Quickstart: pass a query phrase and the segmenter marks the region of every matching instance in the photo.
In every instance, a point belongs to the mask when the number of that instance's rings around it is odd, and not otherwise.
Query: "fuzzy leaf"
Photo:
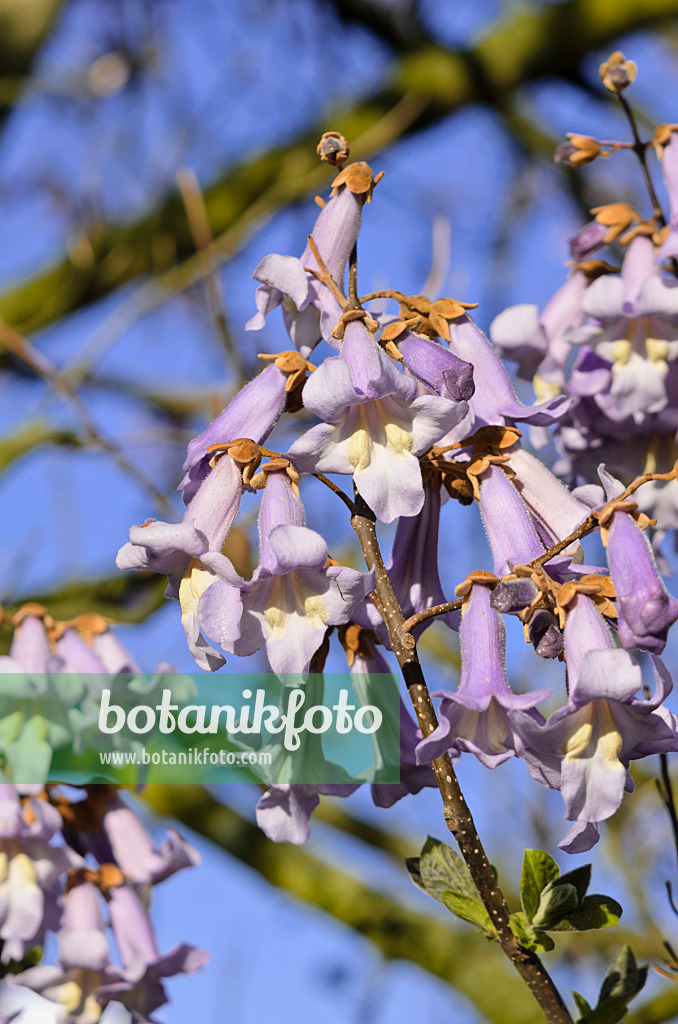
[[[520,889],[521,902],[527,921],[531,922],[539,907],[540,896],[545,886],[559,877],[559,867],[549,854],[540,850],[526,849],[524,853],[522,865]]]

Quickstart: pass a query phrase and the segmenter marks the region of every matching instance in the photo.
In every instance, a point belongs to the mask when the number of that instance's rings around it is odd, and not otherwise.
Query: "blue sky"
[[[205,185],[245,154],[294,137],[313,118],[378,86],[389,75],[389,50],[362,30],[337,24],[322,5],[306,0],[160,0],[149,21],[136,15],[140,4],[73,0],[39,59],[37,86],[20,99],[0,142],[0,204],[4,244],[0,249],[0,290],[62,257],[89,217],[133,218],[174,187],[176,170],[189,165]],[[390,285],[416,294],[429,273],[434,220],[446,217],[451,233],[450,263],[442,293],[478,303],[477,320],[485,329],[499,310],[516,301],[544,303],[564,278],[568,239],[582,221],[559,168],[525,157],[494,110],[475,104],[374,158],[374,170],[386,172],[364,217],[359,260],[361,291]],[[362,938],[271,888],[253,871],[196,839],[205,861],[199,870],[185,872],[158,888],[155,909],[161,946],[188,940],[211,950],[212,963],[202,976],[169,983],[172,1001],[157,1017],[168,1024],[199,1018],[209,1024],[222,1020],[224,1005],[245,1024],[272,1016],[282,1024],[318,1017],[334,1023],[453,1019],[458,1024],[477,1019],[455,993],[410,964],[385,964]],[[83,393],[101,429],[120,443],[153,480],[179,479],[184,446],[233,387],[199,292],[174,297],[128,326],[121,310],[143,282],[133,282],[123,292],[72,315],[34,339],[54,362],[66,366],[106,328],[110,342],[97,365],[99,375],[122,382],[117,391],[88,387]],[[110,573],[129,526],[157,513],[148,496],[100,453],[45,450],[34,453],[1,477],[0,602],[71,580]],[[317,211],[311,200],[279,213],[258,231],[220,274],[230,323],[249,364],[257,350],[272,352],[289,348],[280,319],[272,316],[259,336],[242,329],[254,310],[253,267],[269,252],[300,254]],[[516,871],[517,860],[503,851],[530,840],[532,800],[561,836],[559,797],[529,786],[520,764],[492,774],[464,760],[461,772],[482,833]],[[552,80],[525,87],[516,100],[519,111],[556,136],[572,130],[609,137],[625,131],[616,108]],[[677,120],[678,61],[667,43],[645,33],[618,42],[641,66],[637,89],[640,106],[657,120]],[[490,563],[476,510],[448,504],[443,515],[441,573],[448,588],[478,566]],[[140,627],[121,627],[120,635],[148,671],[160,660],[192,671],[176,606],[169,603]],[[316,824],[312,848],[427,909],[426,899],[377,855]],[[71,423],[70,412],[41,384],[7,375],[0,378],[0,431],[9,431],[30,416]],[[425,0],[422,6],[430,30],[454,45],[472,39],[499,11],[492,0]],[[412,835],[414,853],[428,831],[444,839],[437,794],[425,793],[385,812],[374,811],[365,792],[350,800],[352,811]],[[130,384],[203,396],[203,408],[184,435],[168,437],[161,424],[126,393]],[[147,71],[118,94],[98,99],[82,96],[81,85],[95,59],[124,45],[142,53]],[[593,196],[601,201],[638,196],[639,176],[629,154],[584,171]],[[323,531],[334,549],[352,543],[334,496],[310,484],[304,491],[309,525]],[[517,630],[509,630],[509,659],[513,679],[531,678],[535,667]],[[572,984],[593,996],[597,986],[583,968]],[[249,790],[230,795],[250,815],[257,795]],[[541,665],[538,685],[558,687],[555,668]],[[668,836],[661,814],[647,812],[658,839]],[[624,880],[601,864],[601,877],[619,892]],[[429,659],[436,687],[454,675]],[[592,84],[602,54],[591,54],[583,69]]]

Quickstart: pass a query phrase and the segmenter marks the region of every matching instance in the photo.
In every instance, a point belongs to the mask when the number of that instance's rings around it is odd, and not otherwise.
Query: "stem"
[[[523,948],[512,933],[510,926],[510,912],[483,847],[448,754],[444,753],[432,765],[443,802],[443,811],[447,827],[454,835],[480,897],[497,931],[497,939],[503,951],[531,990],[550,1024],[572,1024],[572,1020],[555,985],[536,954]],[[356,495],[356,512],[351,519],[351,524],[359,539],[368,569],[375,569],[377,594],[394,653],[401,668],[423,737],[427,737],[437,728],[438,722],[414,644],[405,643],[401,634],[404,618],[388,577],[378,543],[374,515],[361,498]]]
[[[344,503],[353,516],[355,514],[356,508],[354,502],[332,481],[322,473],[316,473],[312,475],[335,493]]]
[[[369,293],[360,297],[360,302],[363,304],[369,301],[380,298],[391,298],[397,301],[406,301],[410,298],[406,294],[394,289],[385,289]]]
[[[674,843],[676,850],[676,855],[678,859],[678,818],[671,779],[668,766],[668,759],[666,753],[659,754],[660,764],[661,783],[657,779],[657,784],[661,798],[667,810],[670,820],[674,838]],[[671,895],[669,888],[669,898]]]
[[[643,142],[639,133],[634,113],[628,102],[622,93],[618,93],[618,98],[630,126],[634,142],[633,149],[639,160],[648,193],[653,209],[653,216],[661,227],[665,226],[666,222],[647,164],[646,152],[648,143]]]

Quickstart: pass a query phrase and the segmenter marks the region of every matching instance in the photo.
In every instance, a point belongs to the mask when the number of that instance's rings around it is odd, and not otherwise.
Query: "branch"
[[[484,905],[497,932],[497,939],[503,951],[531,990],[550,1024],[572,1024],[571,1018],[555,985],[536,954],[523,948],[512,933],[510,925],[510,912],[483,847],[448,754],[446,753],[433,761],[432,765],[443,802],[444,817],[448,828],[454,836]],[[393,651],[401,668],[423,737],[429,736],[439,725],[413,641],[405,643],[402,634],[404,618],[388,577],[378,543],[374,515],[358,495],[355,503],[359,511],[351,518],[351,524],[359,539],[367,567],[376,572],[376,592]]]
[[[587,53],[625,33],[678,15],[678,0],[646,0],[645,4],[610,5],[608,0],[569,0],[520,12],[489,30],[475,49],[457,52],[432,41],[394,62],[388,84],[353,107],[339,111],[333,119],[352,142],[353,157],[366,160],[398,139],[438,123],[466,103],[482,101],[504,110],[509,95],[526,82],[548,75],[577,81],[580,62]],[[191,255],[194,245],[179,196],[172,194],[150,215],[131,225],[104,225],[91,267],[75,267],[68,259],[0,297],[0,315],[26,334],[114,291],[137,276],[170,270],[175,258],[161,242],[171,235],[179,261]],[[302,200],[328,182],[327,169],[317,164],[314,144],[326,127],[324,116],[309,132],[286,147],[276,146],[262,156],[231,169],[223,179],[205,191],[205,207],[218,252],[224,252],[219,237],[245,218],[250,222],[269,217],[281,206]]]

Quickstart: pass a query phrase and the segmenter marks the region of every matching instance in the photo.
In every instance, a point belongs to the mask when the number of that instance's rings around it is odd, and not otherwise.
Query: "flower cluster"
[[[196,971],[207,963],[206,952],[184,944],[162,953],[158,949],[149,914],[151,888],[183,868],[199,864],[199,853],[173,829],[158,848],[137,815],[125,804],[114,787],[97,784],[80,789],[52,785],[0,783],[0,961],[9,968],[8,984],[27,987],[60,1005],[66,1024],[96,1024],[108,1003],[122,1003],[135,1021],[151,1023],[156,1009],[168,1002],[162,979]],[[0,673],[36,676],[70,673],[128,673],[138,671],[133,658],[100,615],[88,615],[56,623],[40,605],[26,605],[9,619],[14,631],[9,655],[0,657]],[[49,932],[56,934],[57,964],[37,963]]]
[[[149,569],[168,576],[167,597],[179,599],[189,648],[201,669],[219,669],[228,653],[244,657],[265,648],[269,668],[286,678],[321,672],[332,634],[342,643],[350,667],[374,673],[389,670],[383,655],[409,637],[413,644],[436,615],[460,635],[462,666],[458,692],[438,691],[440,725],[423,736],[402,705],[400,787],[373,786],[374,800],[382,806],[435,781],[429,765],[447,752],[455,760],[468,751],[491,769],[517,755],[537,780],[561,792],[572,828],[561,845],[571,851],[586,849],[598,838],[598,823],[612,815],[631,786],[630,760],[677,748],[675,720],[662,704],[673,684],[660,659],[678,604],[666,591],[646,535],[650,521],[638,503],[652,500],[619,482],[613,446],[623,447],[625,472],[630,448],[646,451],[635,468],[645,472],[656,438],[671,422],[674,358],[678,353],[678,294],[660,269],[650,228],[632,229],[621,277],[605,265],[581,262],[634,214],[606,209],[581,238],[574,274],[540,319],[532,306],[505,312],[493,325],[494,341],[538,381],[538,405],[521,403],[496,350],[469,314],[473,304],[385,290],[359,299],[355,247],[364,210],[378,179],[360,162],[342,168],[301,257],[270,254],[256,268],[258,312],[247,326],[255,331],[278,305],[295,350],[263,356],[269,365],[239,393],[216,421],[189,445],[182,487],[186,510],[182,524],[151,522],[133,528],[117,559],[121,569]],[[396,626],[376,588],[379,569],[361,573],[330,558],[324,538],[306,526],[301,491],[313,475],[336,491],[354,516],[397,525],[385,571],[400,617]],[[443,505],[448,500],[477,507],[489,542],[492,568],[478,569],[457,587],[457,601],[446,601],[438,573],[438,538]],[[552,692],[513,693],[506,671],[503,615],[518,616],[537,657],[565,662],[568,685],[565,702],[547,720],[538,707]],[[257,804],[258,822],[272,839],[304,842],[320,793],[348,794],[355,786],[330,784],[311,786],[273,785]],[[222,550],[245,490],[263,493],[259,513],[259,562],[249,580],[240,577]],[[538,435],[553,426],[570,472],[580,472],[604,453],[600,482],[573,493],[523,444],[520,423]],[[282,417],[303,413],[303,431],[284,453],[263,448]],[[586,565],[580,539],[598,529],[607,548],[608,566]],[[648,652],[656,682],[655,697],[643,697],[641,663],[631,651]],[[661,239],[661,259],[678,252],[678,221]],[[669,180],[676,176],[673,133],[665,140],[664,165]],[[370,312],[373,300],[397,302],[397,315]],[[325,474],[351,480],[353,499]],[[307,362],[323,342],[330,347],[323,360]],[[678,489],[671,460],[666,487]]]

